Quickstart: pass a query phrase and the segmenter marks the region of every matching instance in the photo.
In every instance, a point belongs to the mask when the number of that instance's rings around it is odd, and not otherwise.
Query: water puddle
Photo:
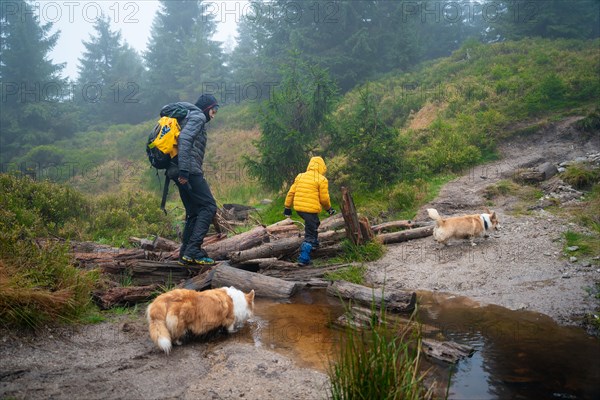
[[[469,299],[424,292],[417,295],[420,301],[418,320],[427,326],[426,336],[470,345],[476,349],[475,355],[452,366],[434,364],[431,374],[444,389],[451,374],[448,399],[504,399],[508,398],[529,399],[600,399],[600,341],[586,334],[582,329],[560,326],[547,316],[525,311],[513,311],[497,306],[480,306]],[[285,354],[301,365],[324,371],[338,341],[338,331],[329,328],[330,322],[345,312],[337,298],[329,297],[321,289],[301,292],[286,304],[262,299],[256,300],[254,321],[251,325],[252,339],[255,345]]]

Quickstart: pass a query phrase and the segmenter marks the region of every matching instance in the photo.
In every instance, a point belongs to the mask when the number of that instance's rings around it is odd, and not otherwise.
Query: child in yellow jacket
[[[284,215],[287,217],[291,216],[291,206],[305,222],[305,233],[304,240],[300,248],[300,255],[297,262],[301,265],[306,265],[310,264],[310,251],[319,245],[318,238],[318,229],[320,222],[318,214],[324,209],[332,216],[336,211],[332,208],[328,188],[328,182],[324,175],[327,169],[324,160],[320,157],[312,157],[308,165],[306,172],[298,174],[287,194],[284,204]]]

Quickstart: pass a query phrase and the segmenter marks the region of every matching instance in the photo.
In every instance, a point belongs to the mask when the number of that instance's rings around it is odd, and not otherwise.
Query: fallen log
[[[189,265],[182,266],[175,262],[156,261],[146,260],[133,260],[127,263],[123,273],[131,277],[132,284],[136,286],[140,286],[156,284],[167,285],[177,284],[182,280],[186,280],[194,276],[207,270],[211,266]]]
[[[335,215],[334,215],[324,219],[321,223],[318,229],[319,232],[322,232],[330,230],[335,230],[341,228],[345,226],[344,216],[341,214],[337,214]]]
[[[253,259],[271,257],[280,257],[291,254],[297,251],[304,238],[300,237],[295,237],[293,238],[285,238],[241,251],[237,251],[229,253],[228,257],[234,265]]]
[[[204,249],[210,257],[216,260],[223,260],[227,259],[229,253],[249,249],[269,241],[268,230],[264,227],[260,226],[251,230],[211,244],[204,246]]]
[[[342,252],[343,252],[343,248],[342,244],[338,243],[327,245],[323,244],[311,253],[311,257],[316,259],[317,258],[322,258],[333,257],[337,255]]]
[[[150,300],[156,294],[160,287],[161,286],[157,284],[146,286],[119,287],[111,288],[105,291],[96,291],[92,293],[92,298],[101,309],[108,309],[120,305],[130,305]]]
[[[254,289],[257,297],[263,297],[285,299],[289,298],[305,285],[298,282],[291,282],[257,273],[254,273],[231,267],[228,263],[224,262],[214,268],[214,273],[212,277],[211,286],[217,288],[227,286],[233,286],[240,290],[247,292]]]
[[[402,231],[397,232],[380,234],[376,236],[384,244],[398,243],[419,238],[427,237],[432,235],[433,233],[434,226],[425,226],[425,227],[410,229]]]
[[[215,269],[213,268],[200,273],[195,276],[180,283],[176,288],[181,288],[191,290],[201,291],[206,290],[211,288],[212,278],[213,278]]]
[[[428,338],[421,341],[421,349],[426,355],[437,360],[449,363],[456,363],[460,360],[466,358],[471,357],[475,351],[472,347],[454,342],[450,341],[440,341]]]
[[[327,288],[327,294],[331,296],[340,297],[344,299],[354,300],[361,304],[368,306],[374,305],[379,308],[383,303],[387,310],[402,312],[409,312],[414,310],[416,302],[416,293],[412,292],[393,290],[385,290],[382,288],[372,288],[343,281],[336,281]]]
[[[345,230],[337,230],[335,231],[328,231],[320,233],[319,232],[318,238],[319,242],[323,245],[326,245],[339,242],[345,238],[346,238],[346,235]]]
[[[380,321],[380,315],[373,315],[372,310],[360,307],[352,307],[350,311],[342,315],[336,319],[335,324],[341,327],[349,327],[360,330],[371,329],[374,325],[378,325],[382,324],[391,327],[391,329],[396,329],[400,328],[400,333],[406,330],[417,329],[421,332],[428,332],[432,334],[439,330],[435,328],[420,325],[411,320],[399,318],[394,315],[389,313],[385,315],[385,321]],[[473,347],[450,341],[441,341],[436,339],[426,338],[421,339],[421,351],[428,357],[440,361],[448,363],[456,363],[460,360],[471,356],[475,351]]]
[[[261,271],[273,269],[288,268],[296,268],[298,267],[297,263],[281,260],[275,257],[269,257],[265,258],[261,258],[248,260],[241,263],[243,265],[253,265],[257,267],[257,269]]]
[[[392,221],[379,224],[372,226],[371,228],[374,233],[379,233],[387,230],[408,229],[413,228],[413,221],[409,220],[400,220],[396,221]]]
[[[142,249],[151,251],[155,251],[159,252],[161,251],[170,252],[175,250],[179,248],[180,243],[158,236],[157,236],[152,240],[143,238],[131,237],[129,238],[129,242],[137,246]]]
[[[323,279],[327,273],[335,272],[349,267],[350,264],[340,264],[321,267],[301,267],[295,263],[282,264],[270,265],[264,268],[260,268],[259,272],[265,275],[279,278],[296,282],[308,282],[315,279]]]
[[[281,225],[283,226],[271,227],[267,227],[267,230],[272,239],[272,240],[276,240],[287,237],[299,237],[301,233],[300,229],[295,225]]]

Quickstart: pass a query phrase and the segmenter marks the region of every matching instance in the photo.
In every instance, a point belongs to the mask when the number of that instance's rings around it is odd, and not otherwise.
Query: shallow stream
[[[496,306],[480,306],[467,298],[423,292],[418,294],[419,304],[418,320],[429,327],[425,336],[471,345],[476,351],[471,357],[460,361],[454,367],[435,362],[430,373],[442,390],[446,390],[448,376],[450,380],[448,399],[600,399],[600,340],[588,335],[580,328],[560,326],[547,316],[527,311],[514,311]],[[345,312],[338,299],[326,296],[323,290],[302,291],[288,303],[278,303],[261,299],[256,301],[254,322],[250,324],[251,337],[255,345],[284,353],[303,365],[326,371],[329,359],[335,350],[339,331],[332,328],[330,322]]]

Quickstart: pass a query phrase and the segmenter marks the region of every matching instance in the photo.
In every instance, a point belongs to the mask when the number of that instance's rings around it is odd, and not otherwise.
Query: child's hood
[[[310,171],[316,171],[320,174],[323,175],[326,173],[327,169],[326,165],[324,161],[321,156],[315,156],[317,157],[312,157],[310,160],[307,168],[307,172]]]

